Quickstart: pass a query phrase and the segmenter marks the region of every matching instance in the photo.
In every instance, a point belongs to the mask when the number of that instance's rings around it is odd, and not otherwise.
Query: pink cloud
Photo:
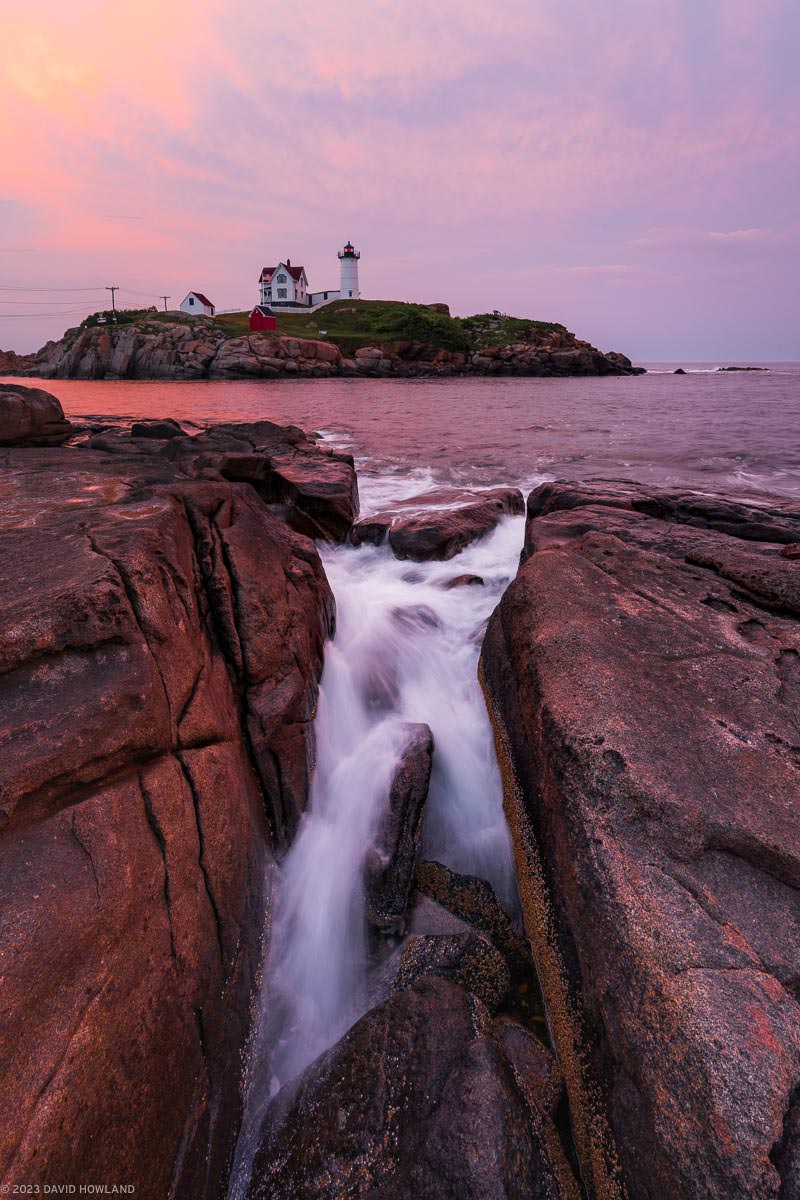
[[[470,0],[424,0],[410,7],[372,0],[293,5],[142,0],[133,8],[92,0],[43,0],[35,9],[17,4],[5,28],[10,53],[0,71],[0,111],[14,116],[0,131],[0,224],[17,232],[0,246],[0,276],[23,285],[123,281],[133,289],[157,293],[202,285],[223,306],[249,303],[261,258],[280,253],[305,259],[313,277],[325,283],[335,276],[335,246],[348,235],[361,244],[364,285],[371,294],[450,300],[459,311],[496,306],[558,318],[623,347],[646,343],[652,314],[640,297],[658,292],[658,328],[677,348],[687,328],[685,292],[710,287],[709,263],[739,262],[769,274],[771,299],[761,305],[721,287],[710,303],[721,337],[735,337],[735,323],[768,337],[785,315],[798,250],[794,203],[798,180],[798,83],[790,48],[800,17],[786,0],[767,0],[755,10],[748,0],[713,0],[700,8],[686,0],[618,0],[610,7],[587,0],[508,0],[493,11]],[[59,331],[41,321],[0,322],[0,344],[30,345]]]

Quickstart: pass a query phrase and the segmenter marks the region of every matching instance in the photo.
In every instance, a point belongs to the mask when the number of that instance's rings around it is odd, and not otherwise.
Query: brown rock
[[[419,979],[431,976],[450,980],[479,998],[491,1012],[495,1011],[508,993],[510,980],[508,968],[502,956],[487,937],[471,931],[462,934],[410,936],[404,944],[393,985],[394,992],[406,988]]]
[[[45,391],[16,384],[12,385],[0,384],[0,446],[52,446],[59,445],[68,440],[72,433],[72,425],[65,419],[62,407],[57,398]]]
[[[443,510],[429,510],[405,517],[401,516],[393,521],[387,537],[395,557],[417,561],[435,559],[450,559],[468,544],[491,532],[505,515],[524,512],[524,499],[517,488],[500,488],[480,494],[454,508]]]
[[[405,914],[415,865],[431,771],[434,744],[430,727],[423,724],[409,724],[406,728],[408,740],[392,782],[385,812],[365,861],[364,874],[367,919],[377,928],[388,929],[399,926]]]
[[[177,421],[168,418],[161,420],[151,420],[140,422],[133,422],[130,433],[132,438],[169,439],[180,436],[187,436]]]
[[[391,518],[379,518],[372,520],[367,520],[356,522],[350,531],[350,542],[357,547],[363,544],[381,545],[385,540],[391,525]]]
[[[484,586],[484,580],[481,576],[473,574],[463,574],[454,577],[447,581],[442,585],[445,590],[452,590],[456,588],[474,586]]]
[[[303,804],[312,753],[311,726],[325,633],[330,629],[332,602],[314,546],[271,516],[250,487],[188,479],[161,454],[108,455],[76,448],[7,451],[0,509],[0,555],[12,569],[0,573],[0,868],[4,884],[0,901],[0,1015],[7,1051],[0,1062],[0,1088],[9,1101],[0,1114],[0,1180],[5,1186],[125,1180],[142,1196],[184,1195],[210,1200],[222,1194],[240,1109],[238,1067],[247,1032],[265,908],[265,879],[271,856],[268,820],[278,838],[289,833]]]
[[[482,667],[506,779],[506,802],[516,843],[525,913],[567,1087],[582,1167],[596,1194],[641,1196],[650,1200],[730,1200],[791,1195],[798,1153],[797,1099],[800,1082],[800,1010],[795,992],[800,965],[800,856],[797,737],[800,569],[774,545],[800,541],[800,514],[781,502],[760,506],[625,485],[545,485],[530,497],[526,561],[491,620],[483,650]]]
[[[535,1034],[517,1021],[507,1016],[498,1016],[494,1022],[494,1032],[509,1061],[513,1066],[518,1084],[532,1105],[536,1104],[550,1115],[554,1115],[563,1095],[564,1089],[563,1077],[553,1054]]]
[[[247,1200],[292,1200],[304,1196],[328,1200],[338,1197],[396,1197],[412,1195],[457,1200],[577,1200],[578,1191],[551,1127],[529,1108],[506,1059],[492,1035],[488,1013],[478,1000],[442,979],[424,979],[368,1012],[333,1049],[327,1052],[281,1091],[266,1114]]]

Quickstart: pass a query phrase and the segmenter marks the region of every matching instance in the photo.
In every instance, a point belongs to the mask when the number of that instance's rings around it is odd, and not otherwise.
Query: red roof
[[[304,270],[304,266],[289,266],[280,262],[279,267],[285,268],[295,281],[299,281]],[[264,267],[261,274],[260,281],[265,279],[270,280],[275,271],[279,268],[275,267]]]
[[[213,303],[202,293],[198,291],[194,291],[193,293],[198,300],[205,306],[214,307]]]

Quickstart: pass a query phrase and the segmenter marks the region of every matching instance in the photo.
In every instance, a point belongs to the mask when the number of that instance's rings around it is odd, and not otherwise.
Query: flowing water
[[[374,942],[367,935],[361,879],[363,861],[403,750],[406,722],[428,722],[435,738],[434,765],[423,833],[423,855],[490,881],[511,912],[515,905],[515,886],[497,765],[476,670],[484,625],[517,568],[524,518],[506,518],[494,533],[447,563],[410,564],[396,561],[386,547],[323,548],[323,559],[337,602],[337,634],[327,648],[316,726],[318,758],[308,810],[292,848],[278,870],[268,961],[247,1078],[247,1103],[233,1177],[231,1200],[244,1197],[262,1113],[277,1089],[334,1042],[385,989]],[[168,383],[48,381],[69,416],[174,416],[186,421],[270,419],[298,424],[352,450],[358,466],[363,516],[442,484],[476,488],[510,483],[528,490],[543,479],[601,476],[743,494],[800,495],[800,365],[774,364],[769,372],[737,374],[699,365],[676,377],[673,363],[636,378],[547,380],[481,379],[422,381],[364,380]],[[483,577],[483,585],[445,589],[448,580],[467,572]]]
[[[512,914],[517,903],[510,842],[502,807],[501,783],[476,667],[485,623],[517,568],[525,519],[509,517],[487,538],[463,551],[455,562],[409,563],[396,560],[386,546],[324,548],[323,560],[337,603],[337,634],[327,648],[316,723],[317,763],[308,813],[279,872],[266,986],[262,995],[258,1042],[251,1057],[247,1110],[237,1153],[232,1200],[243,1197],[264,1111],[273,1094],[338,1039],[367,1008],[385,997],[385,972],[367,933],[362,882],[362,864],[387,800],[392,777],[407,742],[407,722],[429,724],[436,747],[422,838],[422,856],[488,880]],[[403,481],[365,475],[361,479],[362,512],[368,512],[431,485],[431,479],[417,473]],[[481,577],[484,584],[446,588],[447,583],[464,572]]]

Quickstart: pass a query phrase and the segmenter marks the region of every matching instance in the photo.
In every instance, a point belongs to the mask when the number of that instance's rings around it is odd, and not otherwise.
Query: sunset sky
[[[797,274],[800,267],[800,5],[794,0],[500,0],[493,6],[471,0],[280,0],[156,0],[127,5],[100,0],[4,0],[0,103],[0,348],[31,350],[106,302],[105,284],[120,284],[119,303],[130,308],[199,288],[222,309],[254,304],[260,267],[286,257],[305,265],[313,288],[338,287],[337,248],[350,237],[361,251],[361,286],[365,297],[449,302],[455,314],[493,309],[562,322],[605,349],[620,349],[637,359],[800,359]]]

